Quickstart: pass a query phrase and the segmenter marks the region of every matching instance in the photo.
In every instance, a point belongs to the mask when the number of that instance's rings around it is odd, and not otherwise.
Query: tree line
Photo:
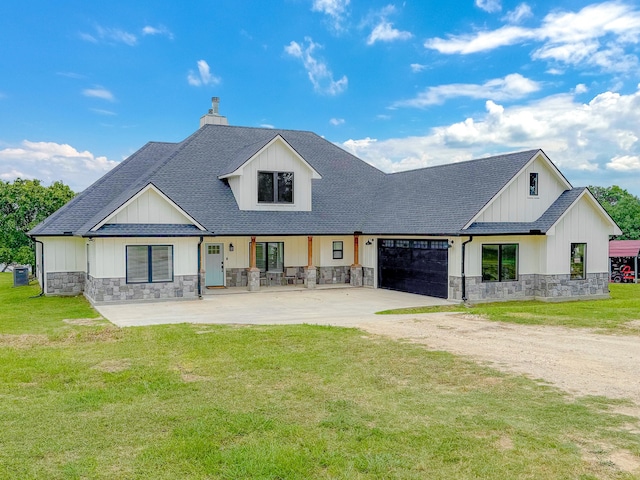
[[[34,244],[26,233],[73,198],[75,194],[70,187],[59,181],[55,182],[46,188],[39,180],[16,179],[12,182],[0,181],[0,264],[7,266],[13,264],[34,265]],[[624,233],[616,239],[640,239],[640,198],[617,186],[606,187],[590,186],[589,188],[595,197],[619,226]]]
[[[4,269],[13,264],[26,265],[34,265],[35,258],[34,253],[35,249],[34,244],[27,235],[30,230],[73,198],[75,194],[70,187],[61,182],[57,181],[46,187],[38,180],[31,180],[17,179],[12,182],[0,181],[0,264],[4,264]]]

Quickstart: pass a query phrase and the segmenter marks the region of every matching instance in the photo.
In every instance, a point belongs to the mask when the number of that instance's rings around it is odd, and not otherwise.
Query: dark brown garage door
[[[442,240],[380,239],[378,250],[378,287],[383,288],[443,298],[448,298],[448,241]]]

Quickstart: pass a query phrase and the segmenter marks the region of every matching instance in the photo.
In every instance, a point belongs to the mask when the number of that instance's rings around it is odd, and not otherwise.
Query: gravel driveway
[[[357,326],[368,332],[422,344],[429,348],[464,355],[504,371],[516,372],[535,379],[541,379],[575,395],[596,395],[619,399],[631,399],[639,408],[628,408],[630,414],[640,416],[640,336],[596,334],[592,330],[547,326],[532,326],[492,322],[468,315],[456,313],[433,313],[435,314],[379,316],[379,322],[365,322]]]

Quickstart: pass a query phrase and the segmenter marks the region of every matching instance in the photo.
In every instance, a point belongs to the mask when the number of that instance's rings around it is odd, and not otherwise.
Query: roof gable
[[[491,197],[467,223],[463,228],[467,228],[474,223],[492,221],[533,221],[541,215],[558,197],[562,191],[569,190],[573,187],[541,149],[526,153],[531,153],[531,157],[502,187],[496,194]],[[547,189],[552,189],[551,185],[544,186],[545,191],[535,198],[528,197],[525,191],[529,180],[524,178],[525,172],[539,169],[531,169],[536,162],[550,174],[550,181],[556,183],[555,195]],[[505,212],[504,205],[497,205],[502,201],[507,207],[511,206],[512,216]],[[527,208],[523,207],[522,202],[528,203]],[[522,218],[511,218],[514,214]],[[490,218],[483,218],[486,214]],[[526,218],[528,212],[529,218]]]
[[[221,174],[218,178],[223,179],[244,174],[243,170],[251,163],[257,159],[260,155],[269,150],[275,150],[274,146],[279,145],[285,148],[285,150],[307,168],[311,173],[313,179],[322,179],[321,175],[284,139],[281,134],[276,134],[272,139],[267,142],[257,142],[246,147],[238,152],[237,156],[229,163],[225,169],[225,173]]]
[[[195,220],[175,203],[153,184],[149,183],[94,226],[91,229],[92,233],[98,230],[105,224],[191,224],[196,226],[201,231],[207,230]]]

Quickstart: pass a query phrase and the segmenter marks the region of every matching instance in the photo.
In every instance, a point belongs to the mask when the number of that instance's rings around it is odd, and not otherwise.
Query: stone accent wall
[[[85,288],[85,282],[86,276],[85,272],[47,272],[46,277],[46,291],[48,295],[55,295],[70,296],[77,295],[83,292]]]
[[[359,287],[363,286],[363,267],[361,266],[352,266],[350,269],[350,284],[353,286]]]
[[[317,267],[317,283],[321,285],[324,284],[346,284],[350,283],[351,270],[350,266],[331,266],[329,267]]]
[[[85,295],[93,302],[128,301],[139,300],[152,300],[174,298],[198,298],[197,285],[197,275],[186,275],[184,276],[175,276],[173,282],[157,283],[126,284],[126,278],[95,278],[88,275],[85,287]]]
[[[228,287],[244,287],[248,286],[248,281],[247,276],[248,272],[247,268],[229,268],[225,270],[226,281],[225,285]]]
[[[587,274],[587,278],[582,280],[571,280],[569,274],[564,275],[542,276],[539,281],[537,296],[544,297],[551,300],[558,300],[566,298],[570,298],[590,296],[609,296],[609,278],[608,273],[598,273],[596,274]]]
[[[374,268],[368,267],[363,267],[363,286],[374,287],[375,283],[375,281],[374,276],[375,272]]]
[[[609,294],[607,273],[588,274],[585,280],[571,280],[569,275],[541,275],[535,274],[519,275],[519,281],[503,282],[483,282],[480,276],[466,277],[466,295],[469,302],[484,302],[508,300],[517,300],[536,299],[552,301],[557,300],[567,300],[588,297],[607,297]],[[449,299],[462,301],[462,277],[449,277]]]

